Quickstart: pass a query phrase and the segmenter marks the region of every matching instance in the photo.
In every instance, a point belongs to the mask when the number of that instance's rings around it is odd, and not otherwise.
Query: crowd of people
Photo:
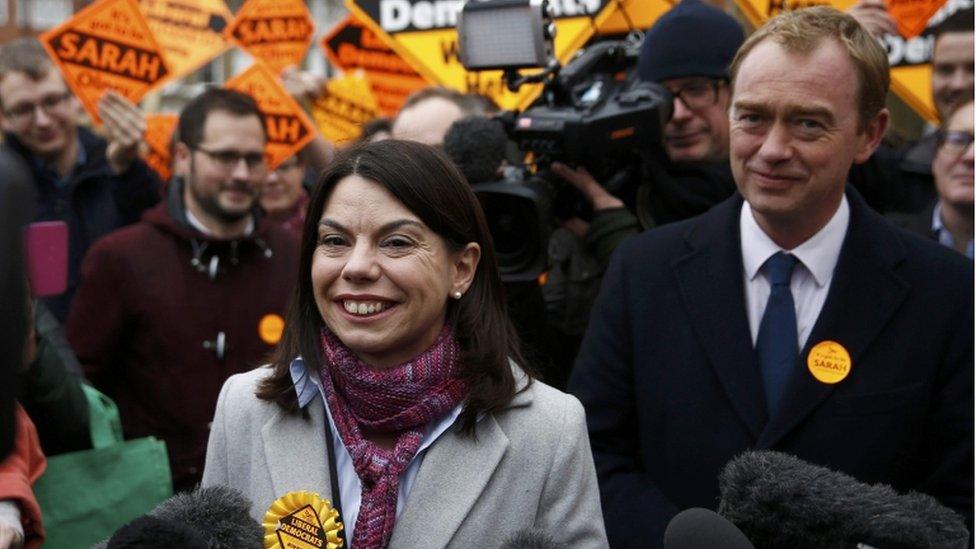
[[[720,471],[747,450],[778,450],[868,483],[929,494],[973,531],[974,454],[973,337],[973,10],[959,9],[932,27],[932,95],[941,123],[900,148],[888,143],[890,66],[878,36],[895,28],[881,1],[861,0],[847,14],[824,6],[782,13],[748,35],[731,14],[697,0],[682,0],[646,31],[633,77],[666,88],[674,105],[658,148],[639,152],[643,169],[629,190],[616,196],[583,167],[555,161],[550,170],[591,203],[593,216],[553,220],[553,242],[570,242],[573,263],[593,266],[578,331],[560,331],[546,280],[502,280],[488,220],[470,183],[442,147],[454,123],[498,113],[487,98],[434,86],[412,94],[395,117],[369,122],[355,144],[332,144],[320,139],[271,170],[266,161],[267,130],[253,97],[211,86],[182,107],[172,144],[172,179],[163,182],[140,157],[146,117],[140,108],[110,90],[99,101],[99,133],[79,123],[81,105],[36,39],[18,39],[0,46],[0,119],[4,152],[21,161],[34,184],[36,221],[64,221],[68,229],[67,290],[58,296],[31,299],[27,349],[21,369],[16,453],[0,464],[0,548],[40,545],[44,515],[29,491],[50,456],[91,448],[84,382],[116,401],[126,439],[153,436],[165,440],[175,492],[225,485],[244,494],[258,523],[276,499],[296,491],[317,492],[338,510],[347,547],[496,547],[538,534],[554,547],[661,547],[669,523],[682,509],[718,506]]]

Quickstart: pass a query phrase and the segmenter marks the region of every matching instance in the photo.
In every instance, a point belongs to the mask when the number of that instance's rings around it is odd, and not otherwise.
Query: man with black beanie
[[[595,214],[584,236],[589,248],[604,265],[614,248],[625,238],[645,229],[685,219],[702,213],[731,195],[735,191],[728,160],[728,65],[745,37],[739,24],[727,13],[696,0],[684,0],[654,23],[645,36],[639,56],[637,71],[639,79],[662,84],[674,95],[673,116],[664,129],[663,148],[645,152],[645,175],[629,210],[621,199],[610,194],[583,168],[573,170],[562,164],[553,164],[553,171],[581,190],[593,202]]]

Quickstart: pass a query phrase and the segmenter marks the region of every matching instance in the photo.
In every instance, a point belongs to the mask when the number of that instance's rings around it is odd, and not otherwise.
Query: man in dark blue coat
[[[77,124],[80,105],[36,39],[23,38],[4,45],[0,52],[0,127],[3,131],[5,148],[22,159],[32,175],[37,201],[34,213],[35,221],[66,221],[69,234],[68,286],[64,294],[43,300],[60,322],[64,322],[78,282],[80,265],[85,252],[96,239],[114,230],[138,220],[144,210],[159,201],[161,184],[156,174],[136,156],[144,128],[144,120],[136,107],[114,92],[107,92],[98,106],[109,142]]]
[[[716,475],[731,458],[748,449],[771,448],[850,474],[860,480],[929,493],[973,522],[973,265],[948,250],[887,224],[844,181],[851,165],[866,161],[878,146],[890,118],[884,104],[890,78],[884,50],[853,19],[828,7],[785,12],[752,35],[741,48],[731,66],[730,159],[739,194],[702,216],[645,233],[622,244],[613,257],[569,386],[586,408],[609,538],[613,547],[658,547],[671,516],[688,507],[717,507],[719,492]]]

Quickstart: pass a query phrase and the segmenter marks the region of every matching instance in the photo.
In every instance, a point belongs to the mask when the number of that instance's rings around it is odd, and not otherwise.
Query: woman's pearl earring
[[[455,299],[461,299],[462,295],[463,295],[461,291],[455,291],[454,293],[453,291],[452,297]]]

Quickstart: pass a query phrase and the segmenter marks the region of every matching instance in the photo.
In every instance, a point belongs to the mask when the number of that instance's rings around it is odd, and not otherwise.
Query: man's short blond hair
[[[810,54],[827,39],[833,39],[843,46],[854,66],[858,81],[857,99],[859,118],[859,129],[863,129],[884,107],[890,83],[889,65],[886,53],[878,41],[852,17],[831,7],[818,6],[810,8],[786,11],[768,21],[748,38],[737,52],[730,66],[730,81],[733,92],[738,71],[744,60],[756,45],[768,39],[793,52],[804,54]]]

